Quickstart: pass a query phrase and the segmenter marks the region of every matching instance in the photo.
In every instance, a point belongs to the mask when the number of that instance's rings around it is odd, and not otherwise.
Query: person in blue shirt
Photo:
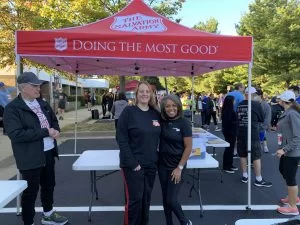
[[[234,110],[237,111],[237,108],[240,102],[241,102],[246,99],[245,98],[244,95],[245,87],[242,83],[239,83],[235,84],[235,90],[231,91],[226,95],[233,96],[235,100],[234,103]]]
[[[4,83],[2,82],[0,82],[0,104],[4,109],[5,107],[12,99],[11,93],[17,90],[15,89],[17,88],[11,87],[6,87]]]
[[[201,97],[202,101],[202,107],[201,116],[202,126],[200,127],[205,128],[206,128],[206,120],[207,114],[206,116],[207,103],[208,97],[203,93]]]
[[[3,119],[4,109],[5,107],[12,99],[11,93],[17,90],[13,87],[6,87],[5,83],[4,82],[0,82],[0,127],[3,127],[3,134],[5,134],[5,128],[3,126]]]

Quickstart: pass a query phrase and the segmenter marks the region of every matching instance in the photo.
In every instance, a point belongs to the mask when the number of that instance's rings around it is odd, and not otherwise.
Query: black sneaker
[[[246,183],[248,183],[248,177],[244,177],[244,175],[241,179],[241,182]]]
[[[236,172],[232,169],[230,168],[228,169],[223,169],[223,171],[230,174],[234,174]]]
[[[263,178],[261,181],[259,181],[255,180],[254,185],[258,187],[271,187],[272,186],[272,182],[265,181]]]
[[[232,165],[231,170],[236,171],[238,171],[238,167],[233,166]]]

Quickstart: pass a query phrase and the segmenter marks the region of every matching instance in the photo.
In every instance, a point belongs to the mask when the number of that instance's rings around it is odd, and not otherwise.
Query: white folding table
[[[235,225],[272,225],[277,223],[286,222],[288,219],[287,218],[283,219],[277,219],[273,218],[275,219],[241,219],[235,222]]]
[[[85,150],[80,156],[73,164],[72,169],[76,171],[90,171],[90,192],[89,215],[89,221],[91,221],[91,212],[94,194],[96,195],[96,199],[98,199],[98,192],[96,186],[97,180],[116,172],[120,170],[119,165],[119,150]],[[198,170],[204,168],[218,168],[219,164],[217,160],[215,160],[211,155],[207,154],[205,159],[200,159],[200,157],[192,157],[188,160],[187,165],[187,169],[194,169]],[[194,188],[197,192],[199,198],[200,206],[200,215],[202,216],[203,209],[200,190],[200,185],[199,172],[197,177],[198,183],[198,189]],[[100,176],[96,176],[96,171],[110,171],[110,172]],[[193,175],[193,187],[194,185],[194,177]]]
[[[21,180],[0,180],[0,208],[2,208],[12,200],[18,196],[21,192],[27,188],[27,181]]]
[[[215,150],[216,148],[229,147],[230,145],[229,143],[215,135],[201,128],[195,128],[194,126],[193,131],[193,135],[197,135],[201,138],[205,138],[207,140],[206,145],[208,147],[213,147],[213,156],[215,156]]]

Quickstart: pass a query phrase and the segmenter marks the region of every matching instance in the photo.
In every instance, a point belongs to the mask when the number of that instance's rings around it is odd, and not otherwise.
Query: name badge
[[[159,122],[156,120],[152,120],[152,122],[153,126],[158,127],[160,126]]]

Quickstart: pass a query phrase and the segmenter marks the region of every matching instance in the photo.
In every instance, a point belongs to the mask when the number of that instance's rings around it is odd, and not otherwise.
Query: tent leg
[[[194,99],[195,101],[194,92],[194,76],[192,76],[192,91],[191,100],[192,104],[191,109],[191,113],[192,127],[194,127],[194,112],[193,114],[194,106]]]
[[[251,210],[251,117],[252,119],[251,110],[251,94],[249,91],[248,96],[248,136],[247,142],[248,158],[248,180],[248,204],[246,208],[246,210]],[[248,70],[248,88],[249,90],[252,85],[252,63],[249,63]]]
[[[76,71],[76,83],[75,98],[75,123],[74,138],[74,154],[78,153],[77,152],[77,129],[78,113],[78,71]]]
[[[16,77],[18,77],[22,72],[23,74],[23,67],[21,62],[21,58],[20,55],[16,54],[16,62],[17,66]],[[16,215],[21,215],[20,209],[21,207],[21,202],[20,195],[18,195],[16,199]],[[17,171],[17,180],[20,180],[20,173],[21,172]],[[19,94],[19,90],[17,88],[17,94]]]

